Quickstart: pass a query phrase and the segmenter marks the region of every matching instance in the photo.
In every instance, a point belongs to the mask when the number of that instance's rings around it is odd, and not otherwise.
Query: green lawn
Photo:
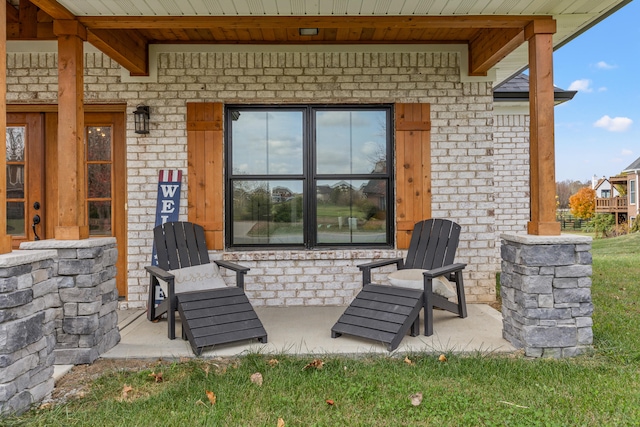
[[[277,426],[280,417],[287,426],[609,426],[639,425],[640,412],[640,234],[609,239],[597,239],[593,243],[594,268],[593,283],[595,348],[593,354],[568,360],[527,359],[518,354],[503,356],[488,354],[459,355],[447,354],[448,361],[439,361],[439,354],[415,354],[387,357],[358,358],[322,356],[323,368],[305,368],[311,358],[254,354],[233,361],[207,360],[165,364],[154,369],[163,373],[163,382],[155,382],[150,370],[135,372],[116,371],[101,377],[86,397],[50,409],[33,411],[21,417],[2,420],[9,426],[175,426],[179,425],[216,426]],[[249,378],[258,371],[263,377],[262,387],[254,383]],[[422,393],[422,400],[416,407],[411,404],[410,395]],[[215,404],[210,403],[206,391],[216,394]],[[123,399],[124,385],[132,388]]]

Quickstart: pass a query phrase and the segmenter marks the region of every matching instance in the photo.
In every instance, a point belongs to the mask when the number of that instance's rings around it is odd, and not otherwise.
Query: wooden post
[[[55,238],[59,240],[76,240],[88,238],[89,234],[86,216],[86,181],[84,163],[85,152],[84,141],[83,67],[83,42],[87,37],[85,27],[75,20],[54,20],[54,32],[58,38],[58,149],[58,224],[55,230]]]
[[[556,221],[555,182],[554,125],[553,49],[552,36],[556,30],[555,20],[537,20],[529,24],[525,29],[525,38],[529,44],[530,96],[530,187],[531,217],[528,226],[528,234],[537,235],[560,235],[560,223]]]
[[[6,234],[7,227],[6,208],[6,78],[2,78],[0,85],[0,145],[5,148],[5,152],[0,157],[0,206],[2,206],[0,217],[0,254],[8,253],[13,250],[11,244],[12,240],[11,236]],[[0,76],[6,76],[6,13],[7,1],[2,1],[0,5]]]

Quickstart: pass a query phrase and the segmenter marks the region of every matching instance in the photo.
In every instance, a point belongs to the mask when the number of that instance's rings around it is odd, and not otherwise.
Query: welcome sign
[[[179,217],[179,213],[182,171],[180,170],[170,170],[164,169],[159,171],[155,227],[168,222],[178,221]],[[152,252],[152,265],[158,265],[156,249],[154,244]],[[157,303],[165,297],[158,285],[156,288]]]

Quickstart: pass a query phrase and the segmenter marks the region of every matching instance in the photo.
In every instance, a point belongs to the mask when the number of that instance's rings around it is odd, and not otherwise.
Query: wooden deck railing
[[[612,197],[608,198],[596,198],[596,213],[617,212],[626,212],[628,209],[627,197]]]

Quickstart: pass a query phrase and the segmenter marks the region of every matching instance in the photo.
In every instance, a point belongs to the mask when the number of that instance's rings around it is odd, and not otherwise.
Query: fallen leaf
[[[279,363],[280,362],[276,359],[270,359],[268,362],[269,365],[273,367],[274,366],[278,365]]]
[[[306,365],[303,369],[304,370],[311,368],[313,368],[318,369],[318,370],[323,368],[324,362],[320,359],[314,359],[313,361]]]
[[[447,357],[443,354],[441,354],[438,359],[441,362],[445,362],[447,361]]]
[[[207,397],[211,404],[211,405],[215,405],[216,401],[216,395],[213,393],[215,392],[209,391],[207,389],[206,393]]]
[[[201,405],[206,406],[204,402],[200,399],[195,402],[197,406],[198,405]]]
[[[282,418],[278,418],[277,425],[277,427],[285,427],[285,423],[283,419]]]
[[[203,369],[205,373],[206,378],[208,378],[208,377],[210,371],[210,367],[211,369],[210,365],[205,365],[205,367]]]
[[[418,392],[418,393],[410,395],[411,404],[414,406],[419,406],[421,403],[423,399],[423,394],[420,392]]]
[[[259,372],[255,372],[257,373],[252,374],[250,378],[252,383],[253,383],[259,386],[262,386],[263,382],[263,377],[261,373]]]
[[[157,373],[153,372],[150,375],[149,373],[149,377],[153,377],[154,378],[156,383],[162,382],[163,380],[163,373],[161,372]]]
[[[46,402],[42,404],[37,408],[40,410],[49,410],[53,408],[53,402]]]
[[[414,362],[409,359],[408,356],[405,356],[404,362],[409,365],[414,365]]]
[[[123,387],[122,392],[122,399],[127,399],[128,397],[128,393],[134,390],[133,389],[131,386],[125,384]]]
[[[330,399],[327,399],[326,402],[329,406],[333,406],[335,404],[334,400]]]

